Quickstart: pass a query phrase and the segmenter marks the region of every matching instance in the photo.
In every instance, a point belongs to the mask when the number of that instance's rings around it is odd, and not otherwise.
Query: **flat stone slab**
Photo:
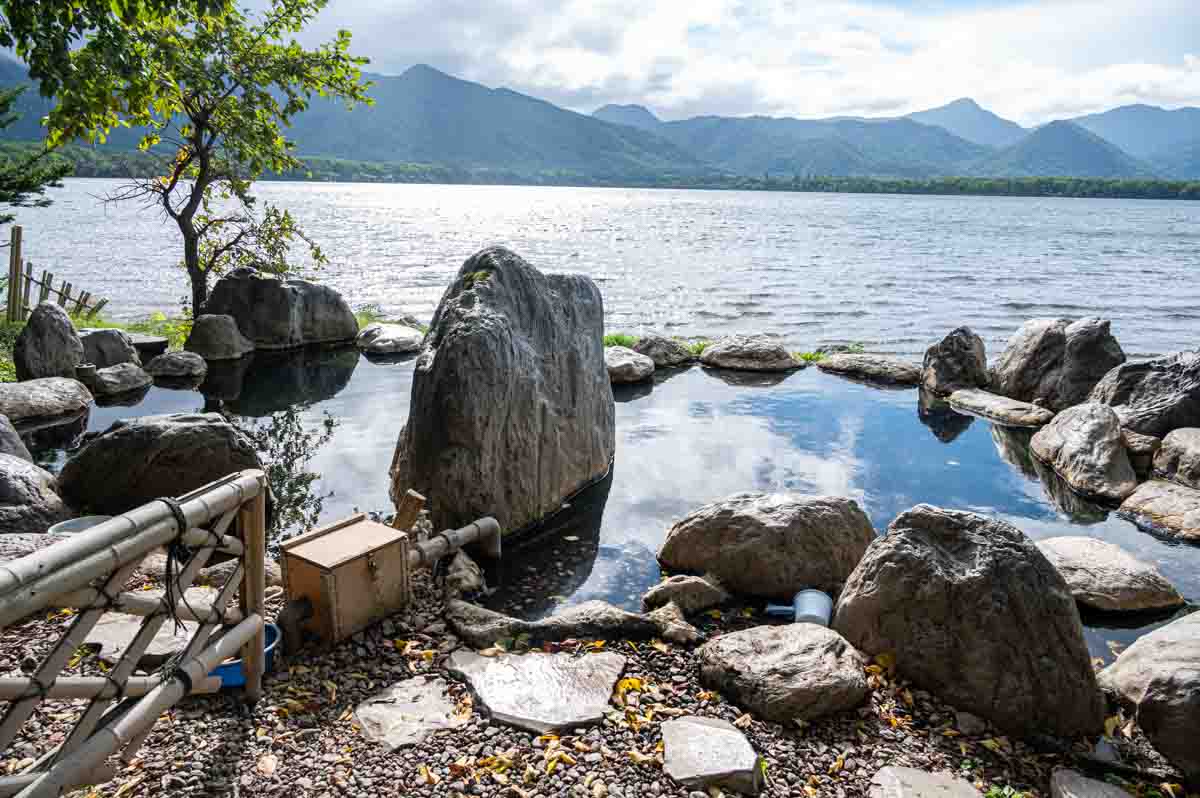
[[[1162,534],[1188,541],[1200,542],[1200,491],[1163,480],[1153,480],[1142,483],[1122,504],[1119,513],[1131,519],[1140,526]]]
[[[1104,611],[1135,611],[1176,607],[1185,603],[1179,592],[1152,564],[1141,561],[1118,546],[1086,536],[1063,536],[1038,541],[1037,545],[1064,578],[1077,602],[1086,606]]]
[[[886,767],[879,770],[872,779],[869,794],[870,798],[979,798],[980,793],[968,782],[945,773],[933,773],[913,768],[899,767]]]
[[[855,353],[841,353],[826,356],[816,364],[818,369],[854,379],[888,385],[917,386],[921,381],[921,368],[916,364],[894,357],[879,355]]]
[[[732,790],[744,794],[757,794],[763,785],[760,759],[743,733],[730,723],[719,719],[690,716],[668,721],[662,724],[661,729],[664,746],[664,772],[682,786],[705,790],[712,787]]]
[[[105,613],[87,637],[84,645],[98,647],[101,660],[108,663],[115,663],[124,654],[140,628],[144,618],[113,611]],[[177,633],[174,623],[168,619],[160,628],[140,659],[139,666],[143,668],[156,668],[186,646],[199,627],[197,623],[183,620],[181,630]],[[210,604],[218,593],[215,589],[199,587],[188,589],[185,595],[187,601],[198,608],[202,604]],[[148,590],[147,595],[152,596],[157,594]]]
[[[405,325],[375,322],[360,331],[356,338],[356,344],[359,349],[369,354],[402,354],[419,351],[425,334],[419,330]]]
[[[1106,782],[1086,777],[1075,771],[1065,768],[1058,768],[1052,774],[1050,784],[1051,798],[1128,798],[1129,793],[1122,789]]]
[[[981,416],[1006,426],[1025,427],[1033,428],[1045,425],[1053,419],[1054,413],[1044,408],[979,389],[962,389],[953,392],[948,399],[953,409]]]
[[[614,686],[625,666],[626,658],[610,651],[577,657],[565,653],[551,654],[536,653],[485,657],[470,651],[460,650],[453,653],[446,664],[449,672],[466,680],[495,721],[541,734],[599,723],[608,707]]]
[[[368,739],[385,744],[392,750],[417,744],[435,732],[459,727],[470,723],[470,718],[457,716],[455,703],[447,696],[448,682],[436,677],[417,676],[388,687],[359,704],[355,711],[356,720]]]

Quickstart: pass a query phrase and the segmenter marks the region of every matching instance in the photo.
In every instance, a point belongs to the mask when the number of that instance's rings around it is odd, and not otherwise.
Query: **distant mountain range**
[[[935,178],[944,176],[1007,177],[1048,176],[1137,179],[1200,179],[1200,107],[1171,110],[1136,104],[1028,130],[965,99],[900,118],[840,118],[805,120],[792,118],[704,116],[666,122],[640,105],[607,105],[586,116],[504,88],[492,89],[418,64],[398,76],[370,75],[375,105],[347,112],[339,102],[320,100],[296,119],[289,133],[301,155],[360,161],[432,164],[525,175],[549,174],[608,179],[711,175]],[[17,108],[26,116],[0,134],[0,138],[29,140],[41,137],[38,121],[50,104],[30,90]],[[28,82],[23,65],[0,59],[0,86]],[[135,145],[139,134],[126,130],[113,136],[105,147],[125,150]]]

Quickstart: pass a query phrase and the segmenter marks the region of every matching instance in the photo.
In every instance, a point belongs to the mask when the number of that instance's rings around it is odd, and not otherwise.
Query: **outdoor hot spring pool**
[[[533,619],[565,605],[598,598],[635,610],[645,589],[660,579],[655,554],[672,522],[703,504],[743,491],[788,491],[851,496],[861,504],[881,534],[899,512],[921,502],[978,512],[1007,520],[1034,538],[1084,534],[1108,541],[1157,566],[1193,605],[1200,602],[1200,548],[1159,538],[1070,493],[1028,454],[1028,433],[957,414],[944,404],[926,405],[916,389],[890,390],[863,385],[809,369],[782,376],[707,371],[697,367],[657,373],[652,384],[616,387],[617,448],[613,476],[577,497],[535,544],[507,546],[491,607]],[[136,406],[93,407],[86,430],[101,431],[119,418],[220,409],[258,439],[276,465],[272,480],[284,512],[284,537],[362,509],[390,512],[388,470],[397,434],[407,417],[414,360],[372,361],[350,348],[247,358],[236,365],[212,371],[201,392],[153,387]],[[1114,650],[1171,619],[1174,614],[1124,620],[1084,615],[1092,655],[1111,661]],[[38,461],[55,471],[66,457],[62,436],[35,440]]]

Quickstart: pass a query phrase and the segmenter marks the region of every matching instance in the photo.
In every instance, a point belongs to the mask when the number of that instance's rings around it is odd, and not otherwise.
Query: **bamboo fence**
[[[10,323],[22,322],[37,304],[53,300],[71,315],[77,317],[93,318],[107,305],[107,300],[92,296],[90,292],[77,289],[71,282],[63,280],[58,287],[54,287],[55,275],[48,270],[43,270],[40,279],[36,277],[33,264],[23,260],[23,228],[13,225],[9,247],[9,266],[7,288],[6,320]],[[33,286],[38,286],[37,301],[33,302]]]

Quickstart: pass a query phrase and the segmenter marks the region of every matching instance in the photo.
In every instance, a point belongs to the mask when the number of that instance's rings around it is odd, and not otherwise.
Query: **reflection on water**
[[[1192,603],[1200,601],[1200,549],[1159,539],[1062,489],[1028,453],[1028,431],[1007,430],[962,415],[916,390],[881,390],[809,369],[788,374],[718,376],[700,368],[660,372],[651,383],[616,389],[617,453],[612,477],[582,494],[536,540],[508,542],[492,605],[530,617],[544,616],[562,605],[600,597],[634,610],[643,591],[660,577],[654,556],[672,523],[699,506],[740,491],[790,491],[851,496],[859,501],[881,534],[896,515],[921,501],[1003,518],[1036,539],[1081,533],[1114,543],[1158,567]],[[325,350],[259,359],[218,388],[209,379],[203,390],[241,425],[250,428],[280,469],[277,491],[287,505],[281,535],[313,523],[332,521],[358,510],[388,510],[388,469],[397,435],[407,419],[413,360],[374,362],[347,350]],[[88,429],[105,429],[116,417],[199,410],[206,402],[202,394],[154,388],[138,408],[94,408]],[[1108,618],[1088,618],[1087,640],[1095,656],[1111,658],[1110,642],[1120,647],[1166,619],[1142,617],[1127,629]]]

